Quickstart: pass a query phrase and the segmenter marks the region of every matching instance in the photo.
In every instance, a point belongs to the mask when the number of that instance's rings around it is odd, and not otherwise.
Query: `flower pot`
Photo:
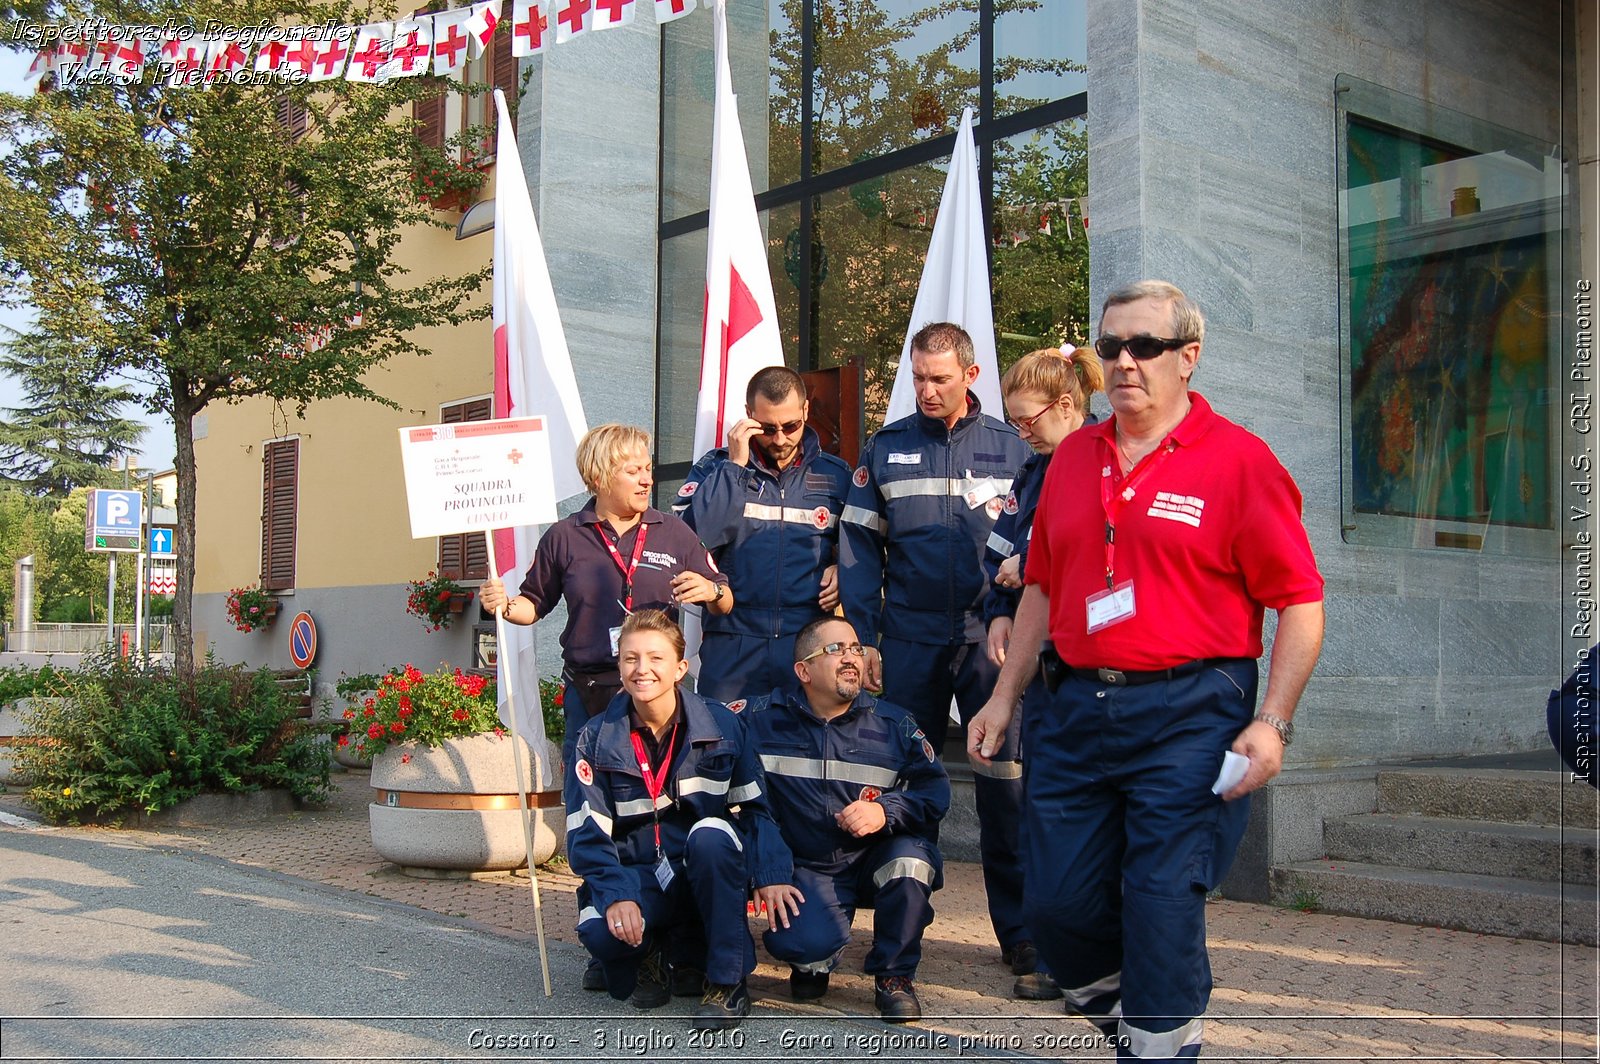
[[[378,854],[403,870],[452,870],[464,873],[510,871],[527,865],[511,737],[482,734],[427,747],[411,742],[388,747],[373,759],[371,778],[375,797],[368,811],[373,844]],[[534,862],[544,863],[559,850],[564,839],[565,814],[559,786],[558,753],[546,741],[553,779],[539,779],[532,753],[525,742],[517,745],[533,790],[528,797],[534,820]]]
[[[451,594],[445,602],[446,609],[452,614],[460,615],[472,599],[473,592],[468,591]]]
[[[346,768],[370,769],[372,762],[371,756],[357,752],[357,740],[361,733],[359,725],[354,721],[345,721],[348,740],[347,745],[339,746],[337,733],[333,738],[333,755],[336,762]],[[367,697],[374,696],[375,690],[354,691],[346,697],[347,704],[358,713]]]

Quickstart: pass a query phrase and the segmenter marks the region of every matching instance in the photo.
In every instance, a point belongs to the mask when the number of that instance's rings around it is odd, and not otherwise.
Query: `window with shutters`
[[[263,484],[261,586],[267,590],[289,590],[295,587],[295,563],[298,481],[298,438],[267,442],[263,451]]]
[[[487,546],[482,532],[440,536],[437,569],[441,576],[462,581],[482,580],[488,575]],[[441,407],[441,424],[447,424],[491,419],[492,413],[492,401],[489,396]]]
[[[429,147],[443,148],[466,129],[478,128],[486,131],[477,147],[465,152],[465,157],[483,166],[493,162],[496,154],[497,122],[492,93],[494,87],[504,90],[511,115],[515,118],[518,95],[518,61],[513,54],[509,26],[505,24],[494,36],[490,50],[476,59],[469,59],[456,76],[465,86],[487,86],[485,91],[475,93],[451,92],[439,97],[413,102],[413,116],[419,125],[419,138]],[[455,5],[436,5],[417,12],[421,14]]]

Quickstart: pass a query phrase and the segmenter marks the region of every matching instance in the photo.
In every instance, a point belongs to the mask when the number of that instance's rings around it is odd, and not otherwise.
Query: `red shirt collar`
[[[1168,435],[1181,447],[1192,447],[1213,426],[1217,416],[1207,400],[1197,391],[1188,392],[1191,408],[1182,421]],[[1107,442],[1107,446],[1115,447],[1116,418],[1114,412],[1111,417],[1097,424],[1084,426],[1080,431],[1088,432]]]

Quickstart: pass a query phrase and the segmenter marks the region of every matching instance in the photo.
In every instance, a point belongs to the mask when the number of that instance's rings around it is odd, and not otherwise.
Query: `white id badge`
[[[609,628],[609,637],[610,651],[613,658],[616,658],[619,652],[620,626]]]
[[[1087,620],[1087,632],[1091,634],[1135,616],[1135,600],[1132,580],[1117,585],[1113,588],[1091,594],[1086,600]]]
[[[968,487],[963,496],[970,510],[978,508],[999,495],[999,488],[992,478],[980,478],[972,477],[969,472],[968,481]]]
[[[675,874],[669,862],[665,856],[660,856],[654,868],[655,877],[662,891],[667,891],[673,881]]]

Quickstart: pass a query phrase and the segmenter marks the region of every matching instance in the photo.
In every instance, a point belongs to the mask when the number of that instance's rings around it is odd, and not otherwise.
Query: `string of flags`
[[[361,26],[328,23],[311,26],[285,26],[266,23],[237,26],[210,19],[203,28],[171,19],[159,26],[113,25],[99,18],[63,25],[25,22],[14,29],[13,38],[41,45],[28,72],[29,79],[51,74],[60,85],[141,81],[150,67],[170,87],[197,87],[220,83],[317,82],[335,79],[378,84],[399,77],[451,74],[483,55],[503,23],[504,0],[484,0],[471,6]],[[632,25],[639,7],[652,6],[657,24],[672,22],[696,10],[698,0],[510,0],[509,33],[514,57],[534,56],[585,34]]]
[[[998,227],[994,238],[996,246],[1016,247],[1036,236],[1052,236],[1058,224],[1062,226],[1069,240],[1076,239],[1080,225],[1086,237],[1089,226],[1088,197],[1077,197],[1050,202],[1030,204],[1002,210],[1016,220],[1011,227],[1002,231]],[[1078,218],[1072,218],[1075,209]]]

